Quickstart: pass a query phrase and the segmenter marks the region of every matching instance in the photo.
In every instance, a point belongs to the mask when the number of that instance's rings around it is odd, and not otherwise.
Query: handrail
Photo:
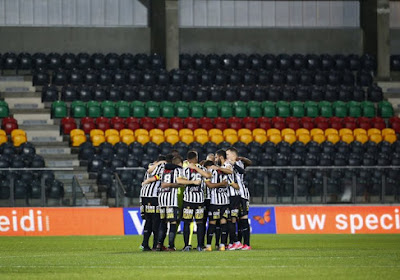
[[[123,199],[124,198],[126,194],[126,190],[121,181],[119,177],[118,173],[115,173],[115,181],[116,195],[115,206],[118,207],[119,207],[120,203],[120,195]]]
[[[77,196],[76,187],[78,187],[82,193],[83,197],[85,201],[86,202],[82,203],[82,206],[85,206],[88,202],[88,200],[84,191],[80,184],[78,179],[76,175],[74,175],[72,180],[72,184],[73,202],[73,206],[76,206],[76,202]]]

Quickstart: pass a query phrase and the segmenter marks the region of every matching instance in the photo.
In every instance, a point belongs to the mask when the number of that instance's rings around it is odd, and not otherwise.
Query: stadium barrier
[[[249,217],[252,234],[400,234],[400,206],[284,206],[262,207],[254,206],[250,208]],[[0,208],[0,236],[58,236],[81,235],[135,235],[142,234],[144,222],[141,218],[139,208],[36,208]]]

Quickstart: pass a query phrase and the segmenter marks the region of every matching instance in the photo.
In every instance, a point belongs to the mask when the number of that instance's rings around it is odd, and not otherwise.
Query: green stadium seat
[[[146,116],[146,111],[144,106],[132,106],[132,102],[130,107],[131,111],[131,116],[138,118],[142,118]]]
[[[393,116],[394,114],[393,107],[391,103],[387,101],[382,101],[378,103],[378,113],[381,117],[385,118],[389,118]]]
[[[167,118],[171,118],[175,116],[175,110],[173,106],[161,106],[161,114],[162,116]]]
[[[55,118],[62,118],[67,116],[68,115],[67,111],[67,107],[64,101],[56,101],[52,103],[51,109],[52,117]]]
[[[169,107],[167,106],[172,107],[170,106],[174,107],[175,106],[173,102],[169,101],[163,101],[159,103],[160,108],[165,107]]]
[[[9,115],[9,109],[8,104],[4,101],[0,100],[0,118],[8,117]]]
[[[347,104],[345,102],[341,101],[337,101],[332,104],[332,105],[334,113],[335,116],[338,117],[342,118],[347,116],[348,115],[347,108]]]
[[[196,105],[192,105],[191,103],[190,113],[191,117],[198,118],[204,117],[204,111],[202,106]]]
[[[147,106],[147,116],[153,118],[161,117],[160,116],[160,108],[157,103],[157,105],[153,105]]]
[[[219,116],[225,118],[229,118],[233,116],[233,110],[231,104],[228,102],[227,102],[223,104],[225,105],[221,105],[219,104]],[[218,102],[220,103],[222,102]]]
[[[217,101],[217,106],[219,109],[225,106],[232,106],[232,104],[230,102],[226,101],[219,101],[218,103]]]
[[[285,118],[290,116],[290,107],[288,102],[284,101],[278,101],[276,104],[277,115],[281,117],[285,117]]]
[[[291,115],[294,117],[304,117],[305,113],[305,111],[303,103],[298,101],[293,101],[290,103]]]
[[[362,115],[365,117],[374,117],[376,116],[376,112],[375,107],[373,103],[369,101],[365,101],[361,102]]]
[[[100,105],[98,101],[90,101],[86,103],[87,109],[87,116],[89,117],[96,118],[101,116],[101,109]]]
[[[116,111],[114,102],[108,100],[101,102],[102,114],[103,116],[109,118],[115,117],[116,115]]]
[[[185,105],[178,105],[180,106],[175,105],[176,115],[176,117],[183,118],[185,118],[189,117],[189,108],[187,104]],[[182,102],[185,103],[187,102]]]
[[[248,112],[248,116],[252,117],[257,118],[261,117],[263,114],[261,107],[261,103],[256,101],[251,101],[247,103]]]
[[[333,115],[332,104],[330,102],[326,101],[322,101],[318,103],[318,108],[319,106],[320,114],[318,115],[325,117],[332,117]]]
[[[152,107],[159,107],[160,105],[158,102],[154,101],[149,101],[145,103],[145,107],[147,108]]]
[[[355,101],[351,101],[347,103],[348,112],[348,116],[357,118],[362,116],[360,115],[362,115],[360,102]]]
[[[82,118],[87,116],[86,108],[86,104],[82,101],[76,100],[71,103],[71,115],[76,118]]]
[[[122,101],[118,101],[115,105],[116,105],[117,112],[117,116],[124,118],[126,118],[130,116],[130,107],[128,102],[126,101],[120,100]]]
[[[234,114],[236,117],[243,118],[248,116],[247,107],[242,105],[235,105],[234,108]]]
[[[205,116],[211,118],[215,118],[219,116],[218,111],[217,105],[213,106],[207,105],[209,106],[204,106],[205,112]]]
[[[277,114],[275,103],[274,103],[270,101],[264,101],[263,103],[262,101],[263,115],[263,116],[271,118],[271,117],[275,117]]]

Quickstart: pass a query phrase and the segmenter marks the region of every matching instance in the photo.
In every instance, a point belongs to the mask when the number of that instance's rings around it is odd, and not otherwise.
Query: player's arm
[[[232,181],[229,185],[235,189],[239,189],[239,185],[237,183],[233,182]]]
[[[250,166],[252,165],[252,161],[249,159],[245,157],[238,157],[237,160],[241,160],[245,166],[245,167]]]
[[[153,164],[150,166],[149,167],[147,171],[147,173],[151,174],[160,164],[166,163],[166,161],[160,161],[158,162],[157,162]]]
[[[211,176],[212,176],[210,172],[204,171],[201,167],[200,169],[197,165],[193,164],[189,164],[188,167],[193,169],[195,170],[204,177],[207,178],[211,178]]]
[[[161,188],[177,188],[181,187],[181,185],[176,183],[168,183],[165,182],[161,183]]]
[[[206,180],[205,182],[207,186],[207,187],[211,188],[215,188],[227,186],[228,182],[225,180],[219,183],[212,183],[210,180]]]
[[[142,185],[150,184],[150,183],[160,180],[160,176],[156,175],[154,176],[153,176],[149,178],[142,182]]]
[[[201,181],[202,180],[189,180],[185,178],[181,177],[179,177],[176,179],[178,184],[183,185],[200,185]]]
[[[239,174],[243,174],[245,173],[245,169],[241,167],[236,163],[233,165],[233,169],[239,173]]]
[[[229,168],[225,168],[213,165],[213,166],[210,167],[210,169],[211,169],[223,172],[225,174],[233,174],[233,170]]]

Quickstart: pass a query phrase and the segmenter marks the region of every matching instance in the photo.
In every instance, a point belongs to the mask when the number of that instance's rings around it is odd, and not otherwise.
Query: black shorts
[[[179,208],[177,207],[168,206],[166,207],[160,207],[160,219],[165,221],[168,222],[175,222],[179,220]]]
[[[225,219],[229,219],[230,216],[229,205],[213,205],[211,204],[208,211],[208,216],[210,221],[215,221],[219,220],[223,218]]]
[[[140,211],[142,218],[146,219],[146,215],[151,214],[158,214],[160,213],[160,209],[158,205],[158,198],[154,197],[143,197],[142,199],[141,197],[141,202]]]
[[[204,204],[202,203],[195,203],[185,202],[184,200],[183,204],[182,215],[182,219],[185,220],[193,220],[193,217],[195,220],[199,220],[199,221],[204,219],[204,209],[205,211]]]
[[[239,213],[239,217],[242,217],[248,215],[249,211],[249,201],[247,199],[241,198],[240,205]]]
[[[228,199],[230,199],[230,207],[229,205],[230,211],[230,217],[235,218],[239,218],[239,210],[241,206],[241,199],[243,199],[239,196],[232,196]]]

